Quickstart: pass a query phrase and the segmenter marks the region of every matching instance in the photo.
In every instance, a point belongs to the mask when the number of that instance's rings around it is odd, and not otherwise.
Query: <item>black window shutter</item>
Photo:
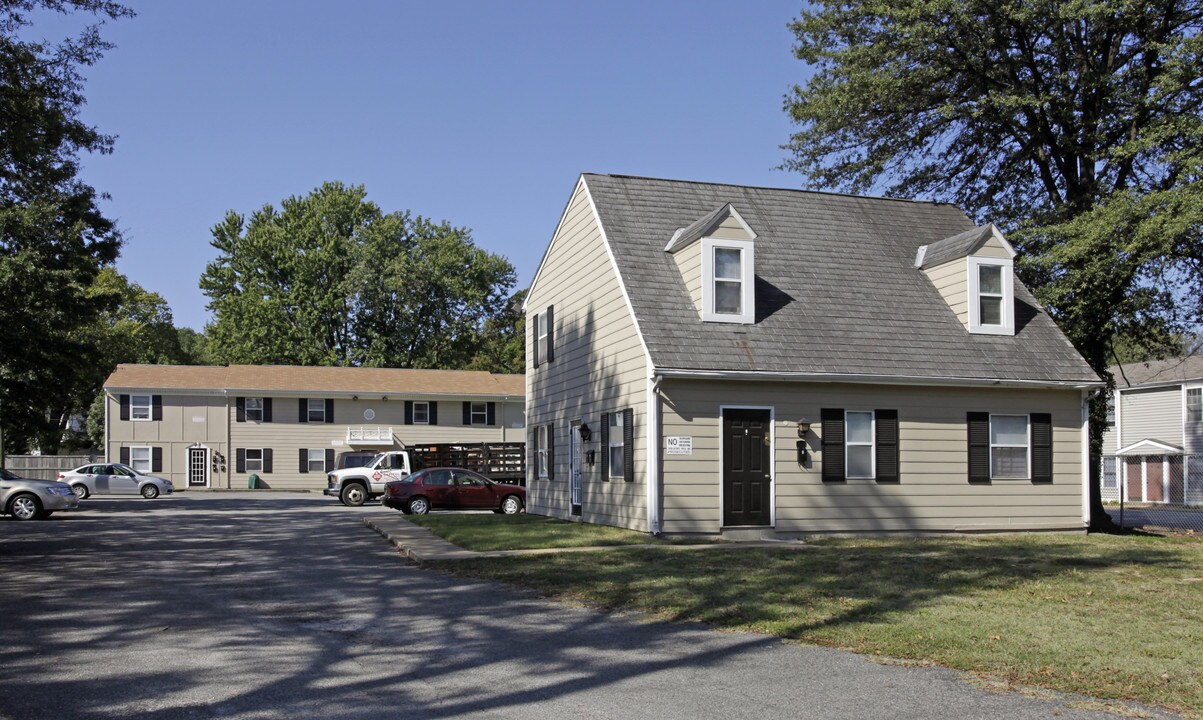
[[[471,409],[471,402],[465,400],[462,405],[463,405],[463,425],[467,426],[472,424]]]
[[[273,472],[273,450],[269,448],[262,450],[263,460],[263,471],[265,474]]]
[[[236,473],[246,473],[246,462],[245,460],[246,456],[244,448],[236,448]]]
[[[298,411],[298,422],[303,423],[308,423],[308,403],[307,398],[299,398]]]
[[[822,481],[828,481],[841,482],[846,480],[845,471],[845,421],[843,409],[821,408],[822,448]]]
[[[437,408],[438,404],[435,400],[428,403],[428,421],[430,425],[438,425],[437,414]]]
[[[152,420],[157,421],[162,421],[162,395],[152,395]]]
[[[1033,482],[1053,482],[1052,429],[1051,414],[1045,413],[1034,413],[1030,415],[1032,445],[1031,449],[1032,459],[1032,471],[1031,476]]]
[[[551,362],[554,358],[554,306],[548,306],[546,311],[547,319],[546,361]]]
[[[489,426],[494,426],[496,422],[495,410],[496,402],[488,402],[486,412],[486,424]]]
[[[152,447],[152,454],[151,471],[157,473],[163,471],[163,447]]]
[[[988,483],[990,479],[989,413],[981,412],[968,412],[967,417],[968,455],[968,480],[972,483]]]
[[[130,396],[127,394],[122,394],[119,396],[120,406],[120,420],[127,421],[130,419]]]
[[[123,464],[128,465],[130,461],[130,449],[127,447],[120,448],[119,459],[120,463]]]
[[[245,407],[245,397],[236,397],[236,422],[246,422]]]
[[[302,447],[299,451],[299,472],[304,473],[308,473],[308,449]]]
[[[625,482],[634,482],[634,444],[633,409],[628,408],[623,411],[623,444],[624,448],[623,453],[624,461],[623,476]]]
[[[330,424],[334,423],[334,399],[325,399],[325,410],[324,414],[325,418],[325,423]]]
[[[876,440],[876,478],[878,482],[899,482],[899,433],[898,410],[875,410]]]
[[[554,449],[554,425],[549,423],[546,427],[547,431],[547,476],[549,480],[554,479],[555,458]]]
[[[333,448],[327,448],[325,451],[325,469],[328,473],[333,470],[335,466],[335,452]]]
[[[272,422],[272,398],[262,398],[262,415],[264,424]]]
[[[531,351],[532,367],[536,369],[540,366],[540,360],[538,348],[538,313],[530,318],[534,322],[528,322],[531,335]]]
[[[404,425],[413,425],[413,401],[404,401]]]
[[[609,413],[605,413],[601,414],[600,430],[601,478],[604,482],[609,480]]]

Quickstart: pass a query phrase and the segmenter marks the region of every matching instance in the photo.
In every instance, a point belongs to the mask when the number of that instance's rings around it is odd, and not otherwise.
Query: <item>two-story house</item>
[[[1102,383],[1014,274],[1014,249],[994,226],[975,227],[962,211],[948,204],[609,175],[582,174],[539,265],[527,298],[528,508],[534,512],[654,532],[769,537],[806,533],[1083,529],[1087,518],[1087,395]]]
[[[108,458],[171,479],[178,489],[246,487],[250,474],[258,475],[260,487],[283,489],[319,489],[325,487],[325,472],[333,469],[339,452],[358,450],[368,452],[406,445],[446,442],[522,441],[524,437],[524,377],[471,371],[233,365],[228,367],[140,365],[122,364],[106,380],[105,450]]]
[[[1102,478],[1102,491],[1104,499],[1134,502],[1203,504],[1203,357],[1189,356],[1167,360],[1133,363],[1111,368],[1116,384],[1112,401],[1108,428],[1104,435]]]

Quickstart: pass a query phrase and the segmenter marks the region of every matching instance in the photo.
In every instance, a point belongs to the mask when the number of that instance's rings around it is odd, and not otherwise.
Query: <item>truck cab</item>
[[[401,479],[417,469],[411,461],[410,453],[404,449],[379,453],[365,465],[360,467],[350,467],[330,472],[327,476],[327,487],[324,491],[325,495],[338,498],[345,506],[361,506],[367,501],[382,496],[385,491],[385,484],[391,481]]]

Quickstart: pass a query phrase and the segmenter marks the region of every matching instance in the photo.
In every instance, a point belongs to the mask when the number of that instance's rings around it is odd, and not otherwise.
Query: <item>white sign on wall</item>
[[[206,418],[202,415],[195,415],[191,417],[193,423],[206,423]]]
[[[692,436],[666,436],[665,441],[665,455],[692,455]]]

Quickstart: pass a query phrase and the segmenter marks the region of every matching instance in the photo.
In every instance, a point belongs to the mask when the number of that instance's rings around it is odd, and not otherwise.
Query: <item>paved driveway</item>
[[[946,670],[878,665],[847,653],[785,644],[767,637],[661,623],[556,605],[495,585],[465,581],[417,569],[359,521],[365,513],[387,513],[378,506],[351,510],[318,495],[184,494],[158,501],[90,499],[82,511],[39,523],[0,522],[0,718],[451,718],[755,718],[1110,718],[1056,701],[977,691]]]

